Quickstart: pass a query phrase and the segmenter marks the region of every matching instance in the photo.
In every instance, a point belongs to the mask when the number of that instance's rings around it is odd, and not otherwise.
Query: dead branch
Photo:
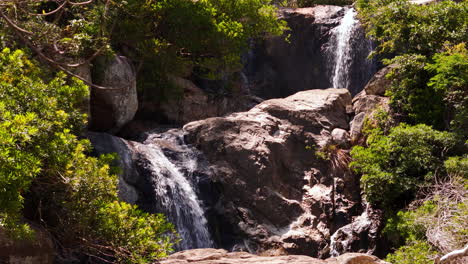
[[[453,251],[445,255],[439,259],[437,259],[435,260],[435,264],[444,264],[449,263],[455,260],[456,259],[463,257],[468,256],[468,245],[466,245],[465,248]]]

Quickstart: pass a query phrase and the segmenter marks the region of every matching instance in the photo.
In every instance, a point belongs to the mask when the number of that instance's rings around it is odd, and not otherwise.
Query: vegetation
[[[91,147],[87,140],[80,140],[74,135],[84,128],[86,116],[80,112],[80,107],[89,90],[80,80],[67,78],[63,73],[55,74],[41,70],[37,63],[28,59],[26,54],[20,50],[4,49],[0,55],[0,226],[10,231],[12,236],[21,239],[30,238],[34,235],[26,224],[21,224],[23,215],[43,224],[49,231],[67,247],[78,248],[82,252],[100,259],[101,253],[112,254],[117,261],[128,261],[135,263],[164,256],[171,251],[173,242],[170,237],[174,229],[161,215],[150,215],[139,211],[136,207],[117,201],[117,178],[110,173],[109,162],[113,157],[92,158],[85,154]]]
[[[466,147],[468,122],[467,118],[468,94],[468,60],[466,44],[468,28],[468,1],[442,1],[426,5],[415,5],[403,0],[383,0],[379,1],[357,0],[358,11],[369,35],[379,43],[376,53],[388,58],[383,62],[394,65],[387,77],[392,81],[386,95],[390,97],[391,112],[367,121],[366,132],[367,140],[365,146],[355,146],[351,152],[353,160],[351,166],[362,175],[361,184],[366,197],[373,205],[386,209],[387,222],[385,234],[397,250],[386,259],[392,263],[429,263],[439,255],[448,253],[461,247],[468,242],[466,227],[459,224],[467,221],[467,166]]]
[[[276,8],[270,4],[271,0],[248,0],[244,1],[212,0],[191,1],[183,0],[144,1],[140,0],[118,1],[100,0],[78,3],[66,1],[62,4],[46,1],[27,0],[25,1],[7,1],[0,6],[4,18],[3,22],[9,29],[9,33],[15,33],[16,39],[27,45],[48,62],[61,70],[66,71],[80,64],[94,60],[98,56],[118,52],[131,58],[139,70],[138,83],[140,90],[156,90],[157,95],[162,98],[170,96],[173,87],[168,83],[169,75],[176,75],[186,76],[192,73],[208,78],[221,78],[240,67],[240,56],[243,50],[248,47],[248,39],[259,38],[267,34],[281,35],[286,28],[286,22],[278,19],[276,15]]]
[[[53,235],[59,246],[87,256],[90,261],[142,263],[163,257],[172,251],[172,245],[178,241],[172,225],[166,222],[164,216],[144,213],[134,206],[119,201],[117,195],[117,179],[109,165],[114,156],[90,157],[91,143],[81,139],[87,118],[81,111],[90,85],[97,89],[108,89],[91,83],[74,74],[76,68],[84,64],[98,64],[102,57],[118,53],[128,56],[138,68],[138,83],[143,94],[148,90],[157,90],[162,99],[178,92],[168,81],[172,75],[187,76],[192,74],[206,78],[222,78],[240,68],[240,57],[250,40],[268,35],[281,35],[286,28],[286,22],[277,19],[275,7],[267,0],[202,0],[198,1],[180,0],[145,1],[141,0],[117,1],[104,0],[86,1],[41,1],[33,0],[15,1],[11,0],[0,3],[0,46],[3,50],[0,54],[0,227],[7,229],[12,237],[18,239],[32,238],[35,234],[25,222],[39,223]],[[33,54],[39,61],[31,59]]]
[[[357,172],[362,173],[361,184],[368,202],[378,205],[388,210],[397,209],[406,201],[414,195],[420,186],[431,183],[443,167],[444,157],[456,144],[456,139],[454,135],[447,132],[439,132],[423,124],[412,126],[403,123],[390,130],[388,134],[383,134],[378,127],[370,134],[367,141],[369,147],[355,146],[351,152],[353,159],[351,165]]]

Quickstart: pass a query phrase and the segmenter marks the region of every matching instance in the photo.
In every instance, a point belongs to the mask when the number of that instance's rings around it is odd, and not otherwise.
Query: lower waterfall
[[[169,221],[174,224],[181,240],[176,246],[177,250],[215,247],[208,228],[207,218],[205,218],[202,204],[197,197],[196,188],[196,183],[191,177],[191,171],[197,162],[194,155],[184,152],[184,168],[180,168],[166,156],[162,148],[169,145],[174,148],[188,148],[185,146],[176,144],[182,144],[183,140],[181,136],[160,134],[151,134],[149,140],[145,141],[145,145],[140,144],[136,147],[138,151],[149,163],[146,167],[152,177],[154,192],[156,196],[156,204],[154,210],[161,213],[165,214]],[[155,138],[164,141],[164,145],[152,143]]]

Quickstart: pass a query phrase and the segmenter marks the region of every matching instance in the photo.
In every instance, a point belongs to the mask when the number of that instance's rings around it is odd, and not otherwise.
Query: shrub
[[[427,242],[423,241],[415,241],[408,245],[404,246],[400,248],[394,253],[387,256],[386,261],[395,264],[428,264],[433,263],[433,259],[437,252],[433,251],[431,247]]]
[[[370,132],[367,142],[368,147],[358,146],[354,147],[351,153],[353,160],[350,164],[358,173],[362,173],[361,185],[368,202],[389,209],[398,208],[404,200],[413,197],[419,185],[431,182],[435,172],[443,169],[444,156],[448,150],[454,147],[457,141],[453,134],[446,132],[439,132],[425,125],[412,126],[405,124],[401,124],[391,129],[387,136],[381,133],[378,128]]]
[[[415,5],[406,0],[359,0],[357,5],[361,17],[369,35],[379,43],[378,52],[390,54],[418,54],[430,56],[441,50],[445,42],[454,43],[460,43],[468,39],[468,18],[466,14],[468,10],[468,1],[462,1],[458,3],[454,1],[443,1],[426,5]]]
[[[74,135],[80,132],[85,124],[86,116],[79,111],[79,107],[88,92],[87,88],[80,80],[67,78],[63,73],[54,74],[44,71],[34,62],[28,59],[23,51],[4,49],[0,54],[0,225],[10,230],[13,237],[19,238],[32,235],[27,226],[20,222],[23,215],[42,224],[65,246],[101,259],[102,253],[113,255],[115,260],[137,262],[163,256],[171,251],[173,228],[161,215],[151,215],[140,212],[136,207],[117,202],[117,177],[109,173],[109,163],[113,156],[105,156],[98,158],[88,157],[85,153],[90,150],[90,143],[86,140],[80,140]],[[126,232],[114,232],[120,228]]]

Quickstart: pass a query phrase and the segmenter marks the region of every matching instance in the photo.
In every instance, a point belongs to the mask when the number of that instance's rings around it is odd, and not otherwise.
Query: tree
[[[98,159],[85,154],[91,149],[89,141],[78,139],[77,135],[85,126],[86,117],[80,110],[83,99],[88,93],[88,87],[76,78],[69,78],[63,73],[56,74],[42,70],[38,63],[28,59],[26,54],[20,50],[3,49],[0,53],[0,225],[8,229],[14,238],[24,238],[34,235],[21,220],[24,216],[41,224],[60,241],[62,246],[76,250],[93,258],[105,258],[111,261],[138,263],[145,260],[149,261],[166,255],[171,249],[174,242],[174,229],[162,215],[152,215],[142,212],[136,207],[117,201],[117,177],[112,174],[109,166],[112,156],[104,156]]]

